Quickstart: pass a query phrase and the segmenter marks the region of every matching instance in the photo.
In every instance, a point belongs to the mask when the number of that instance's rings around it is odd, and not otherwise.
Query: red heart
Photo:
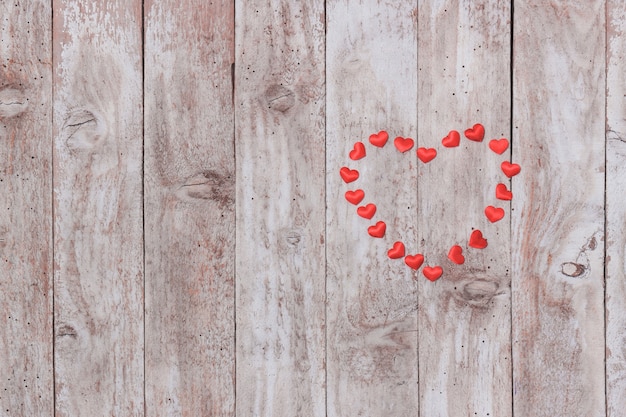
[[[434,281],[440,278],[443,272],[443,269],[439,266],[431,267],[427,266],[423,268],[423,273],[426,278],[431,281]]]
[[[484,127],[480,124],[475,124],[472,128],[465,130],[465,136],[469,139],[473,141],[481,142],[483,140],[485,132]]]
[[[388,139],[388,133],[385,131],[381,131],[377,134],[374,134],[370,135],[369,140],[372,145],[379,147],[383,147],[386,143]]]
[[[496,187],[496,198],[502,200],[512,200],[513,196],[512,192],[508,190],[505,184],[499,183]]]
[[[521,167],[517,164],[513,164],[507,161],[503,161],[501,165],[501,168],[504,174],[509,178],[511,178],[516,175],[521,171]]]
[[[347,183],[353,182],[359,178],[359,172],[356,170],[352,170],[346,167],[342,167],[340,170],[340,174],[343,180]]]
[[[396,137],[394,141],[395,146],[399,151],[403,153],[409,150],[414,146],[414,142],[413,139],[409,138]]]
[[[403,243],[399,241],[398,241],[396,242],[395,242],[392,248],[388,250],[388,257],[392,259],[396,259],[401,258],[404,256],[405,252],[405,247]]]
[[[373,226],[369,226],[368,231],[369,235],[376,238],[381,238],[384,236],[386,229],[386,225],[383,221],[379,221]]]
[[[354,160],[358,160],[361,159],[366,156],[365,145],[361,142],[356,142],[352,151],[350,151],[349,155],[350,159]]]
[[[413,269],[417,270],[423,264],[424,260],[424,256],[421,254],[418,254],[414,255],[409,255],[405,257],[405,264]]]
[[[462,253],[462,249],[459,245],[455,245],[450,248],[448,255],[448,258],[454,263],[459,265],[464,263],[465,259]]]
[[[474,230],[471,234],[469,239],[468,246],[478,249],[482,249],[486,248],[488,244],[487,239],[484,238],[481,231],[479,230]]]
[[[363,199],[364,197],[364,191],[360,189],[358,189],[354,191],[348,191],[345,193],[345,197],[347,201],[355,205],[359,204]]]
[[[459,132],[455,130],[451,130],[448,134],[447,136],[442,139],[442,145],[445,147],[455,147],[459,146],[460,142],[460,136]]]
[[[357,209],[357,214],[362,217],[367,219],[371,219],[374,215],[376,213],[376,209],[377,209],[375,205],[371,203],[370,203],[365,206],[359,207]]]
[[[417,155],[420,160],[425,163],[427,163],[431,161],[437,156],[437,152],[436,149],[432,148],[425,148],[421,147],[417,149]]]
[[[489,142],[489,148],[494,152],[498,154],[503,154],[506,150],[508,148],[509,144],[508,140],[506,138],[502,138],[498,140],[494,139]]]
[[[497,208],[493,206],[487,206],[485,209],[485,214],[489,221],[493,222],[492,223],[496,222],[500,220],[504,217],[505,213],[505,212],[503,208]]]

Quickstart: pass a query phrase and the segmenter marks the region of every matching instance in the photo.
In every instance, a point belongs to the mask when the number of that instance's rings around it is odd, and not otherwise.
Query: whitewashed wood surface
[[[621,0],[509,2],[490,0],[323,0],[185,1],[162,0],[0,0],[0,416],[517,416],[620,417],[626,414],[626,79],[626,7]],[[416,271],[386,253],[396,241],[403,241],[407,255],[424,254],[425,264]],[[463,132],[477,122],[486,128],[483,142],[469,141]],[[485,249],[470,248],[468,238],[478,228],[489,241]],[[521,173],[508,180],[499,166],[504,160],[522,165]],[[488,204],[504,209],[504,218],[492,224],[483,213]],[[442,265],[443,277],[431,283],[422,274],[425,266]],[[489,140],[505,137],[511,144],[500,156],[489,149]],[[451,245],[460,245],[466,261],[456,266],[447,256]],[[495,199],[495,184],[502,183],[513,192],[512,202]],[[437,149],[436,159],[424,164],[415,153],[418,147]],[[396,136],[414,139],[414,146],[404,154],[393,146]],[[346,184],[338,173],[343,166],[360,171],[358,180]],[[451,129],[460,132],[460,146],[449,148],[441,142]],[[344,193],[362,188],[366,196],[357,206],[347,202]],[[367,228],[382,220],[387,227],[383,238],[369,237]],[[357,215],[357,208],[370,202],[378,207],[371,220]],[[356,142],[364,142],[366,157],[353,161],[348,155]],[[390,137],[383,147],[374,146],[368,138],[383,129]]]

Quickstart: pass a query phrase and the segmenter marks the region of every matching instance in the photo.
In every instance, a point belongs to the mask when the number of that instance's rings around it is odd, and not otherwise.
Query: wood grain
[[[231,66],[234,59],[234,7],[231,1],[188,1],[183,8],[176,0],[145,2],[145,187],[146,315],[146,415],[233,416],[235,411],[234,291],[235,197],[234,120]]]
[[[52,284],[52,149],[51,145],[52,123],[51,13],[50,2],[34,0],[29,2],[0,1],[0,159],[0,412],[2,416],[29,416],[52,415],[54,407],[53,381],[52,310],[53,289]]]
[[[325,300],[324,161],[324,1],[314,0],[300,1],[258,1],[236,2],[236,62],[235,77],[237,203],[236,274],[237,414],[243,416],[325,416],[325,330]]]
[[[607,122],[606,147],[606,253],[605,261],[606,277],[605,303],[606,309],[606,377],[607,417],[619,417],[626,409],[626,328],[626,205],[624,201],[624,192],[626,185],[626,77],[624,69],[626,65],[626,5],[623,1],[607,0],[607,59],[606,118]]]
[[[513,296],[514,412],[516,416],[604,416],[605,409],[603,263],[605,146],[605,95],[605,2],[598,0],[583,4],[564,1],[544,1],[533,4],[521,1],[515,3],[514,63],[514,157],[523,167],[523,171],[513,182],[514,199],[512,264]]]
[[[328,416],[413,416],[418,414],[417,335],[417,300],[415,274],[401,259],[389,260],[387,250],[397,241],[403,241],[408,254],[415,254],[417,247],[415,220],[417,174],[415,148],[403,155],[393,146],[394,139],[399,136],[416,139],[417,65],[417,11],[413,3],[387,1],[327,1],[327,251],[328,255],[327,292],[328,335],[327,340],[328,370]],[[377,206],[376,216],[369,221],[356,215],[356,207],[344,199],[345,191],[363,188],[366,196],[362,204],[373,203]],[[360,176],[356,182],[345,185],[338,173],[342,166],[359,170]],[[368,236],[368,226],[384,220],[388,228],[383,240]],[[390,138],[383,148],[373,147],[368,140],[370,134],[387,130]],[[365,143],[367,156],[354,162],[347,156],[357,140]]]
[[[489,149],[488,142],[495,138],[510,137],[510,52],[511,8],[506,2],[455,0],[435,3],[424,1],[419,3],[419,51],[418,130],[419,146],[438,149],[438,158],[427,164],[419,163],[418,236],[427,265],[440,265],[445,271],[436,283],[419,276],[419,350],[420,414],[426,416],[511,416],[510,293],[510,203],[495,199],[495,186],[501,182],[510,185],[500,169],[501,162],[510,159],[510,149],[500,156]],[[473,229],[480,229],[489,244],[484,250],[468,247],[468,241]],[[484,125],[485,136],[482,142],[470,141],[463,132],[477,123]],[[496,223],[487,221],[483,210],[490,205],[505,209],[505,218]],[[457,266],[446,257],[453,244],[461,246],[466,261]],[[460,147],[443,147],[442,140],[452,129],[461,134]]]
[[[143,335],[143,241],[142,218],[142,116],[141,1],[97,1],[59,0],[53,2],[54,97],[54,168],[55,360],[56,414],[61,416],[142,415],[144,410]]]

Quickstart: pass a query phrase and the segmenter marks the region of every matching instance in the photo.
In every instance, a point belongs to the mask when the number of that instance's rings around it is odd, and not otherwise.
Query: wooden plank
[[[0,415],[31,416],[52,415],[54,407],[53,377],[52,304],[52,144],[50,139],[52,132],[52,52],[51,31],[52,15],[49,1],[34,0],[29,2],[0,1],[0,104],[0,361]]]
[[[510,147],[500,156],[489,149],[491,139],[510,138],[510,54],[511,8],[508,2],[451,0],[439,2],[420,1],[419,46],[418,134],[420,147],[435,148],[439,155],[427,164],[419,162],[418,236],[428,266],[439,265],[444,273],[435,283],[419,276],[419,352],[420,416],[511,416],[510,296],[510,202],[496,199],[495,188],[498,183],[510,184],[500,168],[500,162],[511,159]],[[489,243],[485,249],[469,247],[469,237],[475,229],[480,230]],[[483,125],[485,133],[483,141],[473,141],[465,137],[465,131],[478,123]],[[492,224],[484,215],[487,205],[504,209],[505,218]],[[453,244],[461,247],[465,261],[458,266],[446,257]],[[445,147],[442,140],[452,130],[459,132],[461,139],[458,147]]]
[[[235,198],[234,119],[231,68],[234,58],[234,7],[230,0],[215,1],[189,0],[183,8],[176,0],[145,2],[145,153],[146,345],[146,415],[234,416],[235,397],[234,302]]]
[[[295,3],[288,0],[257,0],[248,2],[236,2],[236,59],[235,80],[237,195],[236,270],[237,414],[243,416],[325,416],[325,364],[324,315],[325,311],[324,148],[324,1],[310,0]]]
[[[327,243],[328,263],[327,292],[328,416],[412,416],[418,414],[417,331],[417,287],[415,273],[400,259],[389,260],[386,253],[396,241],[403,241],[407,254],[415,254],[417,247],[415,221],[417,173],[415,148],[403,154],[394,147],[394,137],[416,138],[417,86],[417,6],[408,2],[364,2],[355,0],[327,1]],[[360,206],[371,203],[378,207],[372,220],[358,217],[355,206],[345,201],[344,192],[356,189],[364,189],[365,197]],[[361,175],[356,182],[345,184],[338,173],[343,166],[358,170]],[[379,221],[386,221],[387,229],[382,240],[368,236],[368,227]],[[390,137],[383,148],[374,147],[368,140],[370,135],[384,129]],[[356,141],[365,142],[367,157],[354,161],[348,157]]]
[[[524,168],[513,182],[514,201],[512,260],[513,318],[514,413],[518,416],[605,416],[604,311],[603,287],[604,265],[605,88],[605,1],[597,0],[583,3],[564,1],[516,2],[514,29],[514,125],[513,156]]]
[[[624,69],[626,65],[626,3],[618,0],[607,0],[607,59],[606,118],[607,122],[606,147],[606,294],[606,361],[607,417],[619,417],[626,409],[626,331],[626,247],[626,205],[624,201],[624,191],[626,187],[626,118],[626,75]]]
[[[99,1],[59,0],[53,2],[54,100],[54,164],[55,368],[56,409],[57,415],[142,415],[144,410],[143,373],[143,241],[142,218],[142,112],[141,1]]]

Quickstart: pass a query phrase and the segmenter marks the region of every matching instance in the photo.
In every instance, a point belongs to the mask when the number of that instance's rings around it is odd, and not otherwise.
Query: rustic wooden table
[[[252,0],[0,0],[0,314],[0,416],[421,416],[566,417],[626,416],[626,4],[621,0],[555,1],[392,0]],[[343,193],[360,189],[377,209],[371,220],[360,217]],[[425,264],[416,270],[386,253],[397,240],[403,242],[407,255],[423,254]],[[477,122],[485,127],[483,142],[468,140],[463,133]],[[468,238],[478,228],[489,242],[485,249],[469,247]],[[521,173],[509,180],[500,167],[503,160],[521,164]],[[504,209],[504,219],[491,223],[483,212],[489,204]],[[466,262],[457,266],[446,257],[451,245],[459,245]],[[510,144],[501,156],[489,149],[488,141],[505,137]],[[438,157],[426,164],[417,158],[416,148],[435,148]],[[367,138],[382,129],[390,134],[386,146],[376,147]],[[393,145],[396,137],[412,138],[416,145],[403,154]],[[381,220],[387,224],[383,238],[369,237],[367,228]],[[499,183],[514,193],[511,201],[495,199],[494,188]],[[441,141],[452,130],[460,131],[460,146],[446,147]],[[341,167],[357,170],[360,178],[348,184],[338,175]],[[366,157],[353,161],[348,155],[359,140],[365,144]],[[423,276],[425,268],[439,265],[444,275],[432,282]]]

